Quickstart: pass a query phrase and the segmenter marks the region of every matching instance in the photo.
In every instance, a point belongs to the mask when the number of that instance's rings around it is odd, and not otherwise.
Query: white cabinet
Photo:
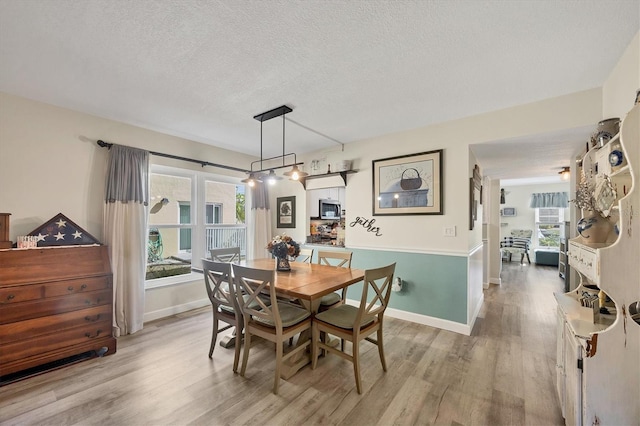
[[[586,245],[580,236],[569,241],[568,262],[577,271],[580,282],[577,289],[568,293],[555,295],[558,305],[557,389],[567,425],[591,424],[608,425],[637,424],[640,420],[640,324],[634,321],[628,309],[640,299],[640,177],[640,104],[636,104],[623,120],[619,134],[601,149],[589,151],[581,161],[586,177],[595,189],[596,200],[602,201],[603,194],[598,189],[602,182],[610,181],[616,193],[610,208],[605,209],[610,215],[609,220],[617,226],[605,243]],[[601,298],[608,312],[599,310],[598,300],[595,310],[584,306],[583,294],[590,290],[586,286],[609,297]],[[610,155],[614,151],[623,152],[625,162],[617,165]],[[581,359],[582,370],[577,368]]]
[[[306,191],[307,207],[307,213],[309,217],[319,217],[319,200],[326,199],[339,200],[342,209],[345,209],[345,187],[333,187],[335,188],[314,189]]]

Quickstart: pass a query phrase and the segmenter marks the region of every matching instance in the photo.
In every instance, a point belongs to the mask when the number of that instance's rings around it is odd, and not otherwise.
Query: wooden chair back
[[[276,329],[282,329],[282,323],[279,313],[277,300],[274,283],[275,279],[275,271],[250,268],[241,266],[234,264],[233,269],[234,281],[236,285],[237,299],[239,302],[241,312],[246,319],[245,327],[251,318],[260,318],[266,321],[272,321]],[[260,296],[266,293],[269,294],[269,301]]]
[[[240,247],[231,247],[229,248],[215,248],[210,250],[211,260],[217,262],[221,262],[232,263],[241,261],[241,256]]]
[[[296,260],[296,261],[304,263],[312,263],[312,259],[314,251],[314,249],[300,249],[300,253]]]
[[[351,264],[353,252],[349,251],[318,251],[318,264],[319,264],[349,268],[351,268]]]
[[[389,301],[394,273],[396,264],[394,263],[384,267],[366,270],[365,271],[361,301],[356,319],[354,324],[362,324],[364,318],[377,316],[379,321],[381,321]]]
[[[233,310],[236,314],[240,313],[239,306],[234,285],[230,278],[231,274],[231,263],[217,262],[203,259],[203,268],[206,290],[210,300],[215,310],[222,306],[226,306]]]

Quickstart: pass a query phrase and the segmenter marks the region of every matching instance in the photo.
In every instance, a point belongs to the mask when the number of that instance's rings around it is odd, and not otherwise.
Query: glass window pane
[[[207,223],[232,224],[236,224],[236,185],[227,183],[209,181],[205,181],[205,204],[214,206],[219,205],[221,209],[219,218],[221,221],[216,218],[215,214],[212,209],[212,221],[209,221],[209,217],[207,215]]]
[[[188,224],[192,222],[189,216],[183,223],[183,217],[181,209],[182,205],[192,206],[191,191],[192,179],[188,177],[175,176],[151,173],[150,180],[150,198],[149,225],[164,225],[184,223]]]
[[[190,247],[191,228],[158,228],[150,227],[149,231],[147,247],[147,262],[146,279],[151,279],[177,275],[188,274],[191,272],[191,253],[182,251],[183,235],[183,231],[188,231],[189,242],[189,251]]]

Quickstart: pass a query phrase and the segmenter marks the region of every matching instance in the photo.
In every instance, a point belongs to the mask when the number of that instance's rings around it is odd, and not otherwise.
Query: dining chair
[[[359,352],[361,340],[366,340],[377,345],[383,371],[387,371],[383,345],[383,323],[384,313],[389,301],[395,267],[395,263],[381,268],[365,270],[362,294],[359,307],[344,304],[329,310],[316,314],[313,320],[312,327],[312,369],[316,367],[320,349],[334,353],[353,363],[357,392],[362,393]],[[343,349],[339,349],[319,340],[321,332],[332,334],[344,340],[352,342],[352,350],[350,355]],[[376,339],[370,337],[373,333],[377,334]],[[368,299],[371,293],[371,300]]]
[[[278,394],[281,370],[283,362],[301,351],[313,344],[309,339],[303,342],[299,341],[297,346],[285,354],[283,346],[284,342],[291,337],[306,330],[311,331],[311,314],[307,310],[282,301],[278,300],[275,288],[275,271],[249,268],[233,264],[232,269],[241,311],[244,319],[245,344],[240,375],[244,376],[247,368],[252,336],[257,336],[275,343],[276,351],[275,375],[274,380],[273,393]],[[267,292],[270,296],[270,304],[265,303],[259,296],[263,292]]]
[[[242,331],[244,324],[240,307],[238,303],[237,294],[231,276],[231,263],[217,262],[202,259],[206,290],[212,305],[213,315],[213,325],[209,356],[211,359],[214,349],[218,334],[219,333],[234,326],[236,332],[233,371],[237,372],[238,365],[240,354],[240,350]],[[219,320],[229,324],[219,329]]]
[[[349,251],[326,251],[318,250],[318,264],[341,267],[351,268],[351,264],[353,252]],[[342,289],[342,296],[334,292],[322,297],[320,303],[320,310],[324,310],[339,304],[344,304],[346,299],[347,289],[346,287]]]
[[[210,249],[211,260],[218,262],[224,262],[229,263],[238,262],[241,260],[241,256],[240,247],[231,247],[229,248],[218,248]]]
[[[308,263],[312,263],[312,258],[314,253],[314,249],[300,249],[300,253],[299,255],[296,259],[297,262]]]

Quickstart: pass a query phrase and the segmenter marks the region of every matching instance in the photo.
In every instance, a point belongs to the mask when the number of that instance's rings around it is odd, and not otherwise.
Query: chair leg
[[[508,262],[510,263],[512,260],[512,253],[509,253],[508,256]]]
[[[380,327],[377,331],[377,344],[380,358],[383,369],[386,373],[387,369],[386,362],[384,352],[383,341],[382,334],[383,336],[382,327]]]
[[[529,264],[531,264],[530,257],[529,258],[529,254],[527,251],[526,256]]]
[[[247,329],[246,327],[245,329],[244,337],[244,342],[243,361],[242,363],[240,375],[243,376],[245,375],[246,367],[248,362],[248,358],[250,349],[251,341],[251,335]]]
[[[273,392],[276,396],[278,394],[280,378],[280,373],[282,364],[283,352],[283,342],[279,341],[281,342],[276,342],[276,359],[275,372]]]
[[[354,369],[354,373],[356,382],[356,386],[358,394],[362,394],[361,383],[360,371],[359,356],[359,339],[353,339],[352,346],[353,349],[352,358]]]
[[[312,321],[312,325],[311,356],[311,365],[312,369],[315,369],[317,365],[318,355],[318,341],[320,337],[320,333],[316,323]]]
[[[236,332],[235,343],[235,348],[233,368],[233,373],[237,373],[240,356],[241,345],[242,335],[242,324],[240,323],[236,323],[236,325],[235,329],[237,333]]]
[[[212,335],[210,349],[209,354],[209,358],[212,358],[212,356],[217,338],[218,330],[218,326],[217,311],[215,306],[213,306],[213,322]]]
[[[524,257],[524,253],[521,253],[520,265],[521,263],[521,266],[524,262],[523,263]]]

